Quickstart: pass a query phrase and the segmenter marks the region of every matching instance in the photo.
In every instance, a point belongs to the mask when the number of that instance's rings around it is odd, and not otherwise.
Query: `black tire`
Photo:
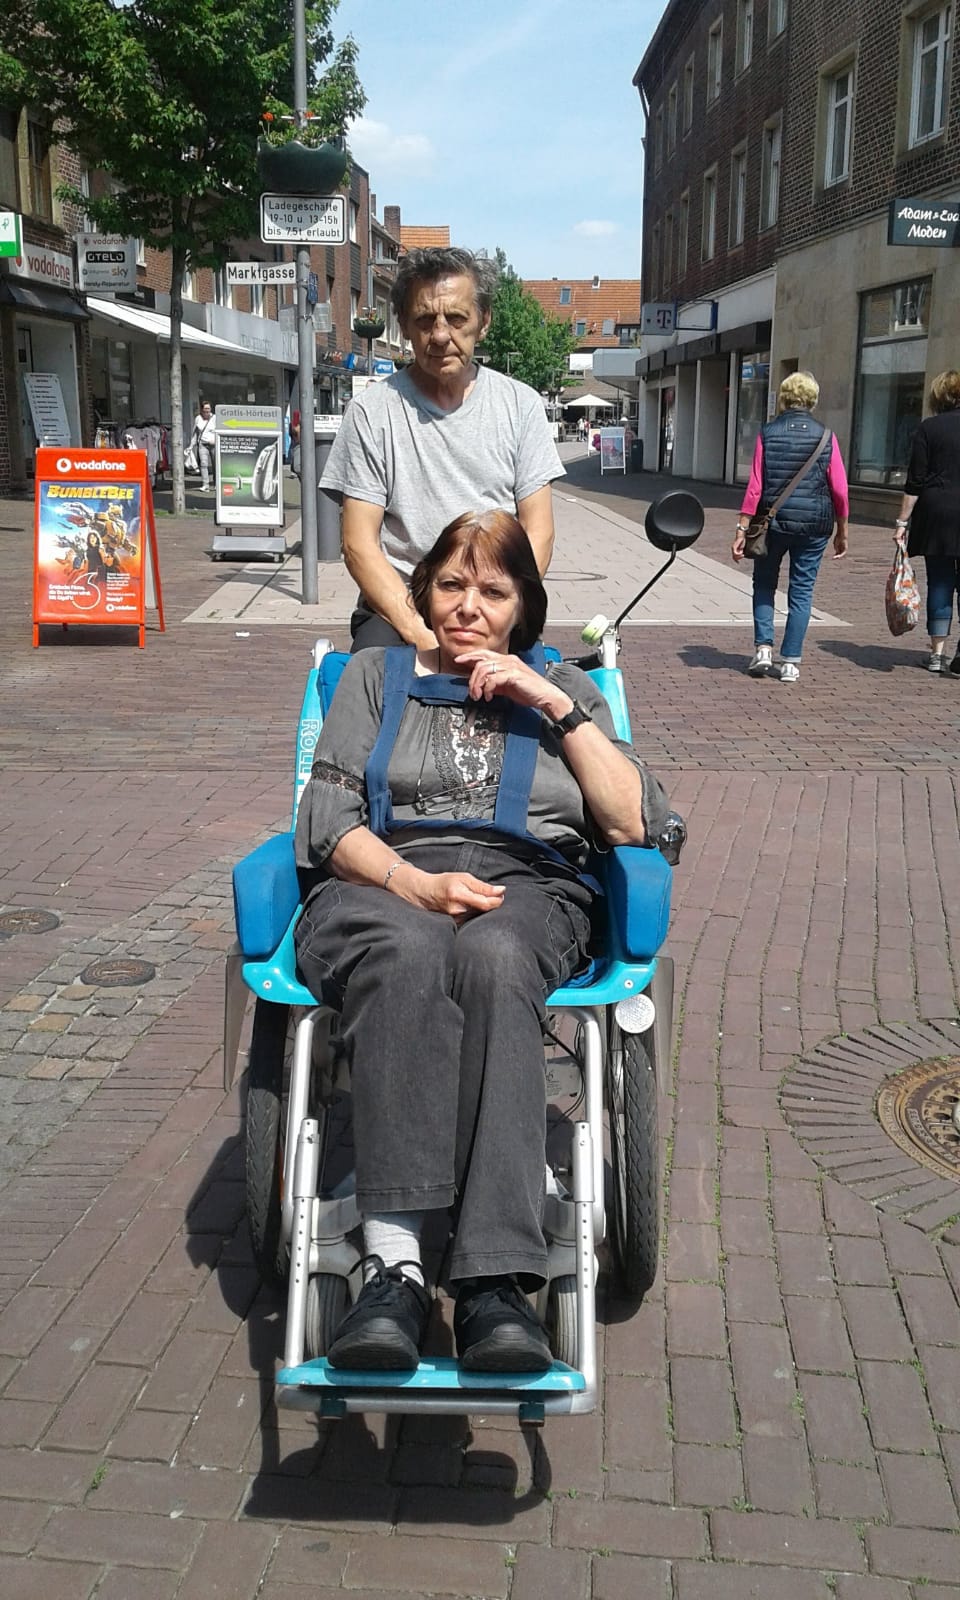
[[[656,1077],[648,1054],[638,1035],[625,1034],[611,1018],[607,1054],[607,1098],[613,1183],[613,1205],[612,1248],[623,1286],[630,1297],[642,1297],[654,1284],[659,1260],[660,1230],[660,1188],[657,1091]]]
[[[305,1326],[305,1358],[309,1360],[324,1356],[349,1305],[348,1285],[346,1279],[338,1275],[321,1272],[310,1279],[307,1288]]]
[[[577,1310],[576,1279],[575,1275],[565,1275],[551,1280],[548,1290],[546,1328],[551,1349],[555,1359],[576,1369],[577,1363]]]
[[[247,1213],[254,1259],[263,1281],[277,1288],[285,1288],[289,1270],[289,1251],[282,1238],[282,1182],[288,1067],[286,1062],[292,1008],[256,999],[250,1052],[246,1113],[245,1153]]]

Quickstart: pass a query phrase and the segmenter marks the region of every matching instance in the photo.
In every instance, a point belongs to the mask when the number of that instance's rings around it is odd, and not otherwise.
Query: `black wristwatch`
[[[547,718],[549,724],[558,738],[562,739],[568,734],[584,723],[594,721],[591,713],[579,702],[574,700],[572,710],[560,719]]]

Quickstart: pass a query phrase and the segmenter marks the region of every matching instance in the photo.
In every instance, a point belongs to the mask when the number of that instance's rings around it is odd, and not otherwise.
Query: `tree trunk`
[[[170,374],[173,515],[184,515],[186,510],[183,446],[185,436],[183,410],[181,345],[182,310],[183,306],[182,289],[187,260],[186,249],[175,246],[171,251],[170,317]]]

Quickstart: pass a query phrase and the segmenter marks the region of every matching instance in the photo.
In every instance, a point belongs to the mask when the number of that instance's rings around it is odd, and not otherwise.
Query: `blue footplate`
[[[384,1389],[447,1391],[520,1391],[526,1394],[554,1394],[582,1392],[587,1388],[583,1374],[563,1363],[555,1362],[543,1373],[525,1374],[463,1372],[453,1357],[423,1358],[415,1371],[400,1372],[374,1371],[351,1372],[329,1367],[325,1358],[312,1360],[295,1367],[281,1369],[277,1376],[277,1385],[333,1391]]]

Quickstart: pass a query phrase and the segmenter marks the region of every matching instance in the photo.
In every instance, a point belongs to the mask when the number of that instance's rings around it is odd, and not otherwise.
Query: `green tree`
[[[20,0],[0,8],[0,96],[8,105],[35,104],[45,107],[58,140],[75,150],[88,167],[108,174],[114,193],[91,201],[69,186],[61,187],[61,197],[78,205],[104,230],[137,236],[169,256],[171,313],[170,374],[174,510],[184,510],[181,356],[182,284],[188,268],[222,265],[232,241],[256,233],[259,188],[254,157],[261,111],[288,112],[293,99],[292,0],[39,0]],[[337,46],[329,26],[338,0],[315,0],[307,5],[307,60],[312,127],[328,137],[340,136],[366,103],[356,70],[357,46],[350,36]]]
[[[569,354],[578,346],[569,322],[544,310],[533,294],[525,287],[499,247],[495,253],[500,275],[494,298],[491,325],[484,344],[484,350],[491,366],[500,371],[508,373],[541,392],[558,393],[568,372]]]

